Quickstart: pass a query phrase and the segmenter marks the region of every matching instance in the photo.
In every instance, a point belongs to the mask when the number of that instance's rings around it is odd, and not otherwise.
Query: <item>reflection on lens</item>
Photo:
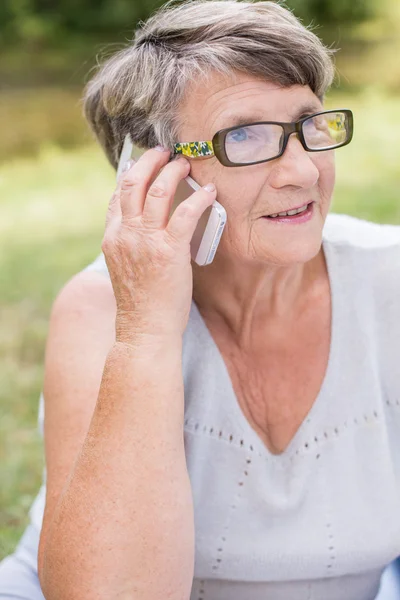
[[[334,112],[315,116],[303,122],[303,133],[307,146],[311,149],[316,149],[336,146],[346,142],[348,135],[347,119],[346,113],[340,112]]]
[[[280,124],[259,124],[239,126],[229,131],[225,137],[225,150],[227,157],[231,162],[239,164],[250,164],[272,159],[280,155],[284,141],[284,129]],[[337,147],[346,143],[350,137],[352,128],[347,113],[340,111],[335,111],[309,117],[302,122],[302,130],[306,145],[309,150],[322,150]]]
[[[283,137],[283,129],[280,125],[266,124],[258,124],[238,127],[228,132],[225,139],[225,151],[229,160],[236,163],[245,164],[269,159],[279,154]]]

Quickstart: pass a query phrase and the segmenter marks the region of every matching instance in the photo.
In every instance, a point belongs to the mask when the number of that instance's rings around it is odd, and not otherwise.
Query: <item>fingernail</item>
[[[185,166],[190,166],[190,163],[188,159],[182,156],[180,156],[176,159],[173,159],[181,163],[187,165]]]
[[[214,189],[216,189],[214,184],[212,183],[207,183],[209,184],[205,185],[203,189],[204,189],[209,192],[212,192],[216,190]]]
[[[133,164],[133,160],[129,159],[124,165],[121,172],[125,172],[129,170]]]
[[[161,145],[157,145],[154,149],[160,152],[164,152],[168,151],[169,153],[169,149],[164,147]]]

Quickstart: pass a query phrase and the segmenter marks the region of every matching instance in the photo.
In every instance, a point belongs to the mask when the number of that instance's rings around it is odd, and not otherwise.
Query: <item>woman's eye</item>
[[[228,137],[228,141],[239,142],[248,140],[248,132],[245,128],[241,128],[236,130],[229,133],[227,137]]]
[[[306,121],[305,121],[303,125],[303,127],[306,127],[308,129],[315,128],[315,119],[310,119]]]

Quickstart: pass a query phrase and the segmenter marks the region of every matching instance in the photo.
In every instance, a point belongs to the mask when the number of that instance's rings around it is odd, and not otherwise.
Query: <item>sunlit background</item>
[[[28,509],[39,488],[44,461],[42,445],[36,428],[38,399],[42,387],[44,350],[51,306],[58,292],[68,279],[94,259],[100,251],[106,208],[114,186],[114,173],[92,138],[81,115],[80,93],[96,61],[122,47],[131,37],[134,26],[154,9],[156,4],[147,0],[57,0],[2,0],[0,7],[0,421],[0,558],[14,550],[16,543],[27,523]],[[395,0],[291,0],[286,4],[329,45],[340,49],[335,58],[338,74],[335,84],[326,101],[326,108],[351,108],[356,119],[353,143],[337,152],[337,180],[332,211],[347,213],[373,221],[400,224],[400,2]]]

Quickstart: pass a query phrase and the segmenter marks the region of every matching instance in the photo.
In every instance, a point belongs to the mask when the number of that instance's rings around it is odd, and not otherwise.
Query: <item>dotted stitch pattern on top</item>
[[[339,426],[337,425],[331,428],[330,434],[325,430],[322,435],[315,435],[312,441],[306,442],[296,449],[294,449],[286,456],[282,456],[281,459],[289,461],[297,457],[306,456],[313,449],[315,449],[316,444],[320,444],[337,438],[341,433],[345,433],[350,428],[356,426],[363,426],[369,423],[371,419],[380,419],[377,410],[374,410],[368,414],[364,413],[361,417],[354,417],[345,421]],[[245,442],[241,437],[238,443],[231,434],[227,438],[222,431],[211,426],[203,425],[191,418],[184,418],[185,429],[188,433],[204,435],[211,438],[252,452],[265,460],[266,455],[260,452],[254,450],[254,446]],[[399,399],[394,402],[386,400],[386,404],[394,408],[400,405]],[[213,431],[219,431],[216,436]],[[321,456],[317,453],[316,458]]]

